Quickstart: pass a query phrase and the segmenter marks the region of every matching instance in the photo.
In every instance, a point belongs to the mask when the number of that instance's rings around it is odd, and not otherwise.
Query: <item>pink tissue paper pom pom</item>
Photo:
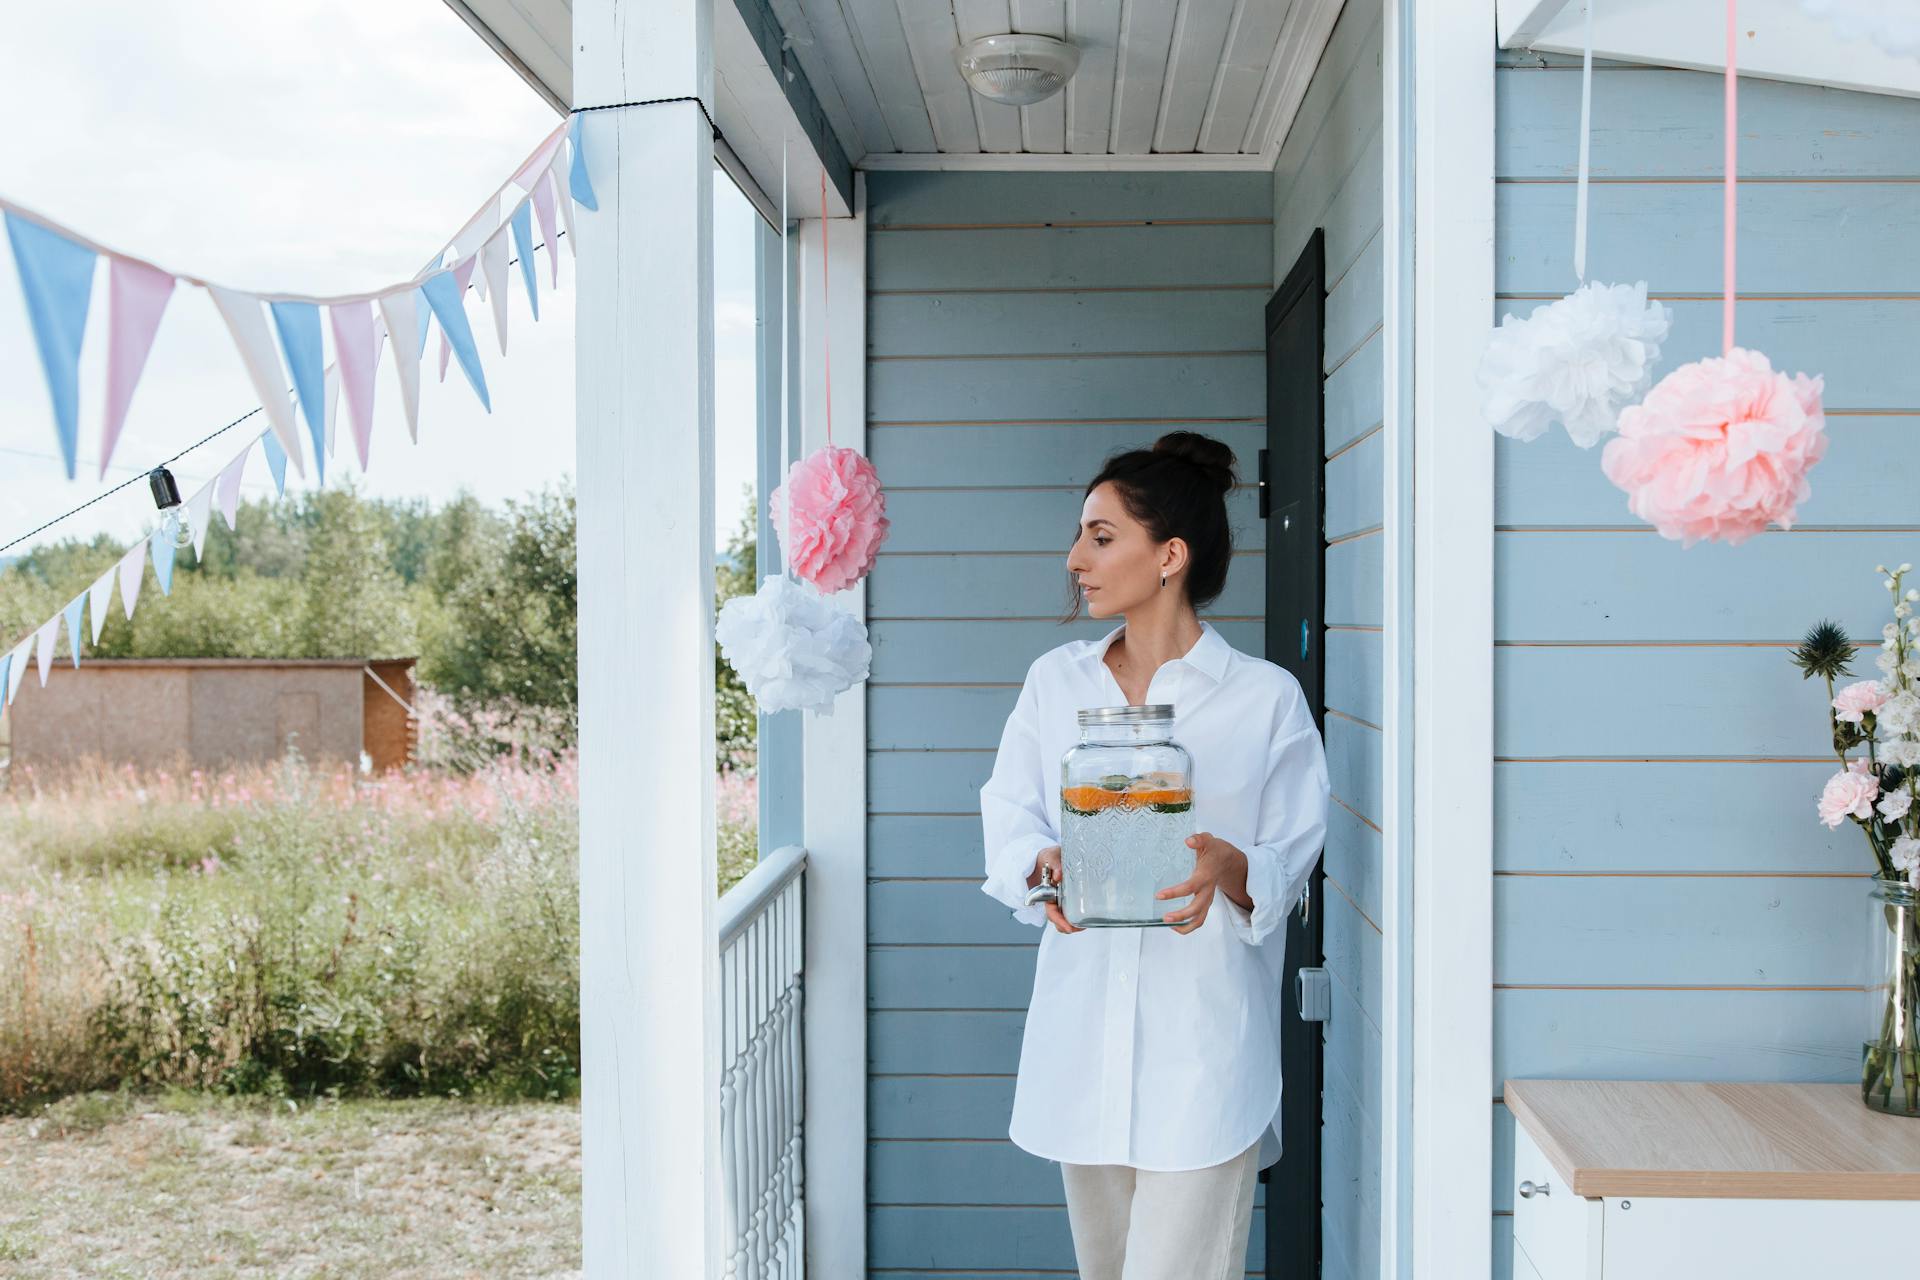
[[[770,498],[770,515],[775,530],[797,575],[827,595],[857,583],[872,567],[890,524],[885,514],[885,496],[871,461],[854,449],[829,444],[792,465],[785,484],[776,488]],[[792,527],[789,531],[785,510],[789,493],[792,497]]]
[[[1820,821],[1830,828],[1836,828],[1848,817],[1864,820],[1871,817],[1874,803],[1880,793],[1877,776],[1868,770],[1864,761],[1853,761],[1848,768],[1829,777],[1817,802]]]
[[[1688,547],[1701,540],[1718,539],[1735,546],[1773,522],[1791,528],[1797,505],[1809,496],[1806,473],[1823,455],[1827,445],[1821,401],[1822,378],[1776,371],[1763,353],[1735,347],[1724,356],[1703,359],[1676,368],[1649,391],[1643,402],[1621,411],[1618,436],[1603,449],[1602,468],[1608,479],[1627,493],[1629,510]]]

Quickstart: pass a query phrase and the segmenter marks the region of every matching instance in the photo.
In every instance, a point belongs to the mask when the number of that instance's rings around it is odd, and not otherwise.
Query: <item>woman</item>
[[[1218,440],[1182,430],[1110,459],[1087,488],[1068,568],[1091,616],[1124,618],[1105,638],[1062,643],[1031,663],[981,796],[988,893],[1042,929],[1009,1131],[1016,1146],[1061,1164],[1074,1249],[1085,1280],[1221,1280],[1243,1274],[1256,1172],[1279,1158],[1281,981],[1286,915],[1300,901],[1327,826],[1328,781],[1322,743],[1299,682],[1278,665],[1235,649],[1197,613],[1224,589],[1232,548],[1225,499],[1234,484],[1233,454]],[[1044,870],[1060,882],[1060,760],[1078,740],[1078,709],[1123,704],[1172,703],[1175,738],[1193,755],[1195,828],[1193,876],[1157,896],[1192,900],[1163,916],[1170,927],[1077,929],[1054,903],[1026,905]]]

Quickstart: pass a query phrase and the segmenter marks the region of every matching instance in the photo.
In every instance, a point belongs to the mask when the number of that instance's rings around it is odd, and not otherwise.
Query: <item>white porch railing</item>
[[[772,852],[720,899],[718,914],[722,1024],[721,1107],[726,1256],[723,1276],[740,1280],[797,1280],[804,1276],[802,967],[803,879],[807,853],[798,846],[786,846]]]

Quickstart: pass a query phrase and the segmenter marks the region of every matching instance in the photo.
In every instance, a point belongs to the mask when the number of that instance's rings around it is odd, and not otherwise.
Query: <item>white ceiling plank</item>
[[[894,142],[836,7],[826,6],[823,18],[830,26],[838,24],[837,36],[830,41],[819,34],[800,0],[768,0],[768,6],[791,42],[789,57],[807,78],[831,124],[850,155],[871,150],[895,150]]]
[[[1568,4],[1570,0],[1496,0],[1496,31],[1498,44],[1504,48],[1529,47],[1545,28]]]
[[[903,29],[910,71],[916,78],[934,136],[934,150],[952,153],[971,153],[981,151],[979,132],[972,107],[972,94],[960,74],[953,56],[959,42],[954,15],[948,4],[922,0],[897,0],[896,15]],[[872,0],[855,0],[862,13],[873,6]]]
[[[1185,172],[1190,171],[1271,172],[1271,159],[1258,154],[1224,153],[1075,154],[1001,153],[982,152],[969,154],[913,153],[870,153],[859,167],[868,172],[911,171],[998,172]]]
[[[1286,16],[1293,6],[1290,0],[1247,0],[1234,15],[1218,77],[1200,129],[1197,149],[1211,153],[1242,150],[1258,97],[1270,68],[1279,60],[1280,38]]]
[[[573,104],[572,27],[571,5],[565,0],[446,0],[447,6],[556,109],[563,111]]]
[[[1806,13],[1797,0],[1745,0],[1739,10],[1740,30],[1745,37],[1737,54],[1740,75],[1897,96],[1920,97],[1920,61],[1888,53],[1867,40],[1842,38],[1832,21]],[[1714,6],[1666,4],[1653,0],[1612,0],[1594,9],[1594,57],[1723,72],[1725,52],[1724,17]],[[1584,23],[1580,5],[1570,4],[1548,23],[1530,47],[1545,52],[1580,53]]]
[[[938,149],[930,113],[914,68],[900,14],[893,0],[824,0],[841,13],[859,63],[875,95],[897,150],[924,152]],[[815,32],[825,34],[822,23],[814,21]],[[811,16],[814,6],[805,4]]]
[[[1079,68],[1062,95],[1065,106],[1066,145],[1069,152],[1107,154],[1112,134],[1112,110],[1121,19],[1122,0],[1066,0],[1066,37],[1083,51]]]
[[[1040,153],[1061,153],[1066,147],[1066,94],[1064,90],[1036,104],[1020,108],[1022,149]],[[1063,39],[1067,37],[1066,0],[1012,0],[1012,22],[1014,31]]]
[[[973,111],[981,150],[995,152],[1016,152],[1022,150],[1020,111],[1017,107],[988,100],[968,90],[968,99]],[[987,35],[1004,34],[1012,30],[1009,0],[952,0],[952,11],[959,44]],[[911,4],[920,0],[906,0]]]
[[[1178,11],[1169,51],[1153,145],[1155,152],[1188,153],[1196,149],[1202,120],[1212,99],[1230,26],[1249,3],[1259,4],[1266,0],[1184,0]]]
[[[1241,148],[1275,160],[1306,94],[1341,12],[1342,0],[1295,0],[1284,21],[1274,61]]]
[[[1174,0],[1131,0],[1124,6],[1116,72],[1109,151],[1116,154],[1144,155],[1151,151],[1178,3]]]

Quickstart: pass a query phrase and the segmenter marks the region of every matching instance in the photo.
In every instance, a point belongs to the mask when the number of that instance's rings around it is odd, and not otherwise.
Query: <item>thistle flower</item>
[[[1851,674],[1848,664],[1854,653],[1853,644],[1841,627],[1830,620],[1823,620],[1812,628],[1790,657],[1793,663],[1802,670],[1803,678],[1820,677],[1829,681]]]

